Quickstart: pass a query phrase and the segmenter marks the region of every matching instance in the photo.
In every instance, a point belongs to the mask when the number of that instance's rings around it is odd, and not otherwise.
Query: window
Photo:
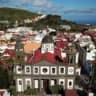
[[[23,55],[21,59],[25,58],[24,57]]]
[[[25,78],[25,89],[30,89],[31,87],[31,78]]]
[[[19,80],[19,85],[22,85],[22,80]]]
[[[65,89],[65,79],[61,78],[60,80],[59,78],[59,85],[63,86]]]
[[[63,81],[59,82],[62,84],[60,85],[63,85]]]
[[[55,68],[52,68],[52,73],[55,73]]]
[[[59,73],[60,75],[64,75],[65,73],[65,67],[64,66],[60,66],[59,69]]]
[[[22,67],[19,65],[17,65],[16,68],[16,73],[18,74],[22,74]]]
[[[69,85],[70,86],[72,86],[72,82],[70,80]]]
[[[68,89],[73,89],[73,79],[68,79],[67,86]]]
[[[48,75],[49,73],[49,67],[47,66],[42,66],[41,69],[41,74],[44,75]]]
[[[47,68],[43,68],[43,72],[46,73],[48,71]]]
[[[23,51],[23,49],[19,49],[19,51]]]
[[[57,84],[57,83],[56,79],[51,79],[50,81],[50,85],[53,86]]]
[[[27,89],[30,89],[31,87],[31,83],[28,79],[27,84]]]
[[[34,88],[39,88],[39,80],[34,80]]]
[[[17,58],[20,59],[20,56],[18,54]]]
[[[26,66],[25,69],[25,73],[31,74],[31,66]]]
[[[30,68],[28,66],[26,69],[26,72],[30,72]]]
[[[34,66],[33,69],[33,74],[39,74],[39,67],[38,66]]]
[[[20,67],[18,67],[18,71],[22,71],[22,68]]]
[[[81,68],[77,68],[76,71],[76,75],[80,75]]]
[[[38,73],[38,68],[35,68],[35,73]]]
[[[68,75],[74,75],[74,67],[68,67]]]
[[[54,67],[51,67],[51,71],[50,69],[52,75],[56,75],[57,71],[56,67],[52,66]]]
[[[61,73],[64,73],[64,68],[61,68]]]

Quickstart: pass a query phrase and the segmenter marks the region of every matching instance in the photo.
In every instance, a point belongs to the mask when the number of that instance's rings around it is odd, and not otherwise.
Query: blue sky
[[[96,0],[0,0],[0,6],[3,7],[12,7],[23,8],[27,10],[29,10],[35,12],[39,12],[49,14],[56,14],[62,16],[63,19],[66,19],[74,21],[78,21],[88,23],[92,22],[96,22]]]

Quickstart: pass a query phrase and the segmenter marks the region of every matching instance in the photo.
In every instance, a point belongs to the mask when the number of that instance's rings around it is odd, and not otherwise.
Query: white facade
[[[28,88],[45,88],[47,85],[52,86],[57,85],[55,84],[60,85],[64,85],[62,86],[66,89],[72,89],[76,88],[74,86],[75,82],[74,84],[75,80],[74,82],[75,75],[80,75],[80,73],[81,69],[78,67],[72,66],[74,65],[65,66],[61,64],[59,65],[60,64],[56,65],[52,64],[46,61],[41,61],[43,62],[40,62],[34,65],[35,64],[29,65],[29,64],[27,65],[26,63],[25,67],[24,65],[22,70],[22,67],[19,65],[15,65],[16,81],[16,88],[18,92],[20,92],[26,90]]]
[[[88,96],[94,96],[94,93],[93,92],[89,92]]]
[[[46,44],[42,44],[41,53],[46,53],[47,52],[54,53],[54,44],[52,43],[48,43]]]
[[[61,52],[62,59],[67,57],[67,56],[66,52]]]
[[[81,69],[82,68],[78,67],[74,68],[74,66],[67,66],[69,67],[63,66],[57,66],[59,67],[55,66],[32,66],[32,67],[29,65],[27,65],[22,68],[22,66],[18,65],[17,65],[15,69],[16,74],[20,75],[18,74],[22,75],[21,74],[29,75],[33,74],[34,75],[54,75],[52,76],[57,75],[72,75],[76,74],[80,75]]]
[[[86,60],[91,60],[91,61],[95,60],[96,56],[96,49],[95,49],[88,51],[86,54]]]

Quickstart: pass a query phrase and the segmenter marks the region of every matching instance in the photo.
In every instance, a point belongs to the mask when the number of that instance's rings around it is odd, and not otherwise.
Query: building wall
[[[79,76],[80,74],[80,70],[79,70],[80,68],[75,67],[75,64],[71,65],[65,66],[62,64],[53,64],[46,61],[44,61],[37,63],[32,65],[32,64],[30,65],[26,64],[23,66],[22,73],[20,69],[19,70],[17,69],[21,66],[19,65],[15,65],[15,72],[14,76],[15,74],[16,84],[16,88],[18,92],[20,92],[26,90],[28,87],[33,88],[42,88],[44,84],[43,83],[44,80],[49,80],[49,85],[53,85],[57,84],[61,85],[62,84],[65,89],[74,89],[75,87],[75,75],[77,75],[77,72]],[[19,83],[21,82],[22,84]],[[52,70],[53,68],[53,72]]]

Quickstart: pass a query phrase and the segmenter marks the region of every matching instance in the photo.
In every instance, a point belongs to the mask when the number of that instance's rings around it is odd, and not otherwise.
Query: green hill
[[[58,28],[60,24],[61,25],[70,25],[73,31],[74,30],[75,31],[76,29],[76,31],[81,29],[81,27],[80,29],[81,25],[79,25],[73,22],[65,20],[62,20],[61,16],[55,15],[47,15],[46,18],[44,18],[32,24],[33,23],[28,24],[24,24],[23,21],[24,19],[29,18],[31,19],[35,17],[41,15],[36,13],[35,13],[22,9],[12,8],[2,7],[4,8],[0,8],[0,21],[7,20],[9,21],[9,27],[12,27],[13,26],[15,22],[14,21],[18,20],[19,22],[19,26],[21,21],[22,23],[22,25],[26,26],[30,26],[31,28],[31,26],[35,29],[41,29],[47,26],[49,26],[53,28]],[[0,23],[0,29],[5,29],[7,25],[5,24]]]
[[[32,18],[36,16],[38,16],[38,14],[27,11],[22,9],[12,8],[2,7],[4,8],[0,8],[0,20],[6,20],[13,21],[18,20],[22,20],[26,18]]]
[[[49,27],[54,28],[58,30],[65,30],[61,28],[60,25],[67,25],[71,26],[71,30],[74,31],[81,30],[81,25],[78,24],[74,22],[66,20],[62,20],[61,16],[55,15],[47,15],[46,17],[40,20],[34,24],[34,26],[36,29],[40,29],[46,27],[47,26],[51,26]]]

